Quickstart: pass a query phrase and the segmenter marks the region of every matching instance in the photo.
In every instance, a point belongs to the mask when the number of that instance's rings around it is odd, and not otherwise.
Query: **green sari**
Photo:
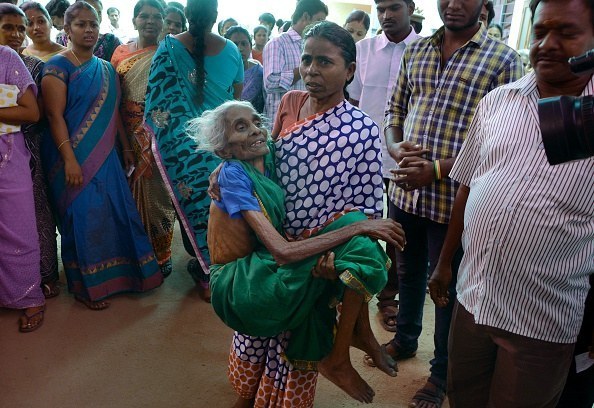
[[[261,242],[250,255],[224,265],[211,265],[211,278],[212,304],[217,314],[228,326],[241,333],[253,336],[273,336],[285,330],[291,330],[291,339],[285,355],[297,369],[315,370],[318,362],[329,353],[333,346],[334,328],[336,321],[336,306],[341,299],[345,285],[363,295],[366,301],[383,288],[387,280],[387,256],[377,241],[364,236],[355,236],[346,243],[334,248],[336,269],[339,273],[339,282],[313,277],[311,272],[320,254],[292,264],[279,266]],[[282,189],[276,184],[273,157],[272,153],[266,157],[266,167],[272,178],[268,178],[251,165],[240,163],[254,186],[254,194],[260,203],[261,209],[279,233],[283,234],[282,226],[286,214]],[[322,234],[367,218],[362,212],[354,211],[344,215],[323,228],[318,234]]]

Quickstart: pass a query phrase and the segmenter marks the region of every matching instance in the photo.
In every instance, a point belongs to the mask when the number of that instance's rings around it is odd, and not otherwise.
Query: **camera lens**
[[[594,96],[588,96],[580,97],[563,96],[551,98],[546,98],[539,101],[538,106],[541,132],[547,158],[550,164],[554,165],[569,161],[583,159],[594,155]]]

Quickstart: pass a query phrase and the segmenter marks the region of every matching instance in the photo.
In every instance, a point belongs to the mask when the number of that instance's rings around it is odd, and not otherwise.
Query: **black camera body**
[[[571,96],[562,96],[558,97],[546,98],[539,100],[538,107],[542,137],[548,161],[552,165],[583,159],[594,156],[594,96],[575,97]],[[586,74],[594,71],[594,49],[580,56],[571,58],[569,62],[572,72],[579,74]]]

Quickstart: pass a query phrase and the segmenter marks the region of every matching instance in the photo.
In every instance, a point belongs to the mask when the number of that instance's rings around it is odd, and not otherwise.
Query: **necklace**
[[[82,65],[79,59],[75,53],[73,49],[70,49],[70,50],[72,54],[75,58],[79,65],[80,66]]]

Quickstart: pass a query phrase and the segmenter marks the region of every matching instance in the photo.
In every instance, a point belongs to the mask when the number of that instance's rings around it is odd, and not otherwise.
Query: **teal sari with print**
[[[160,44],[152,62],[145,108],[145,128],[153,138],[152,149],[159,168],[175,206],[181,222],[203,271],[208,273],[210,262],[206,238],[210,199],[207,193],[209,175],[220,164],[220,159],[210,152],[198,151],[196,141],[186,134],[186,123],[191,120],[233,98],[233,84],[243,82],[243,63],[237,47],[228,40],[223,50],[215,56],[205,56],[204,61],[206,79],[203,94],[203,102],[198,104],[195,61],[186,47],[173,36],[167,36]]]

